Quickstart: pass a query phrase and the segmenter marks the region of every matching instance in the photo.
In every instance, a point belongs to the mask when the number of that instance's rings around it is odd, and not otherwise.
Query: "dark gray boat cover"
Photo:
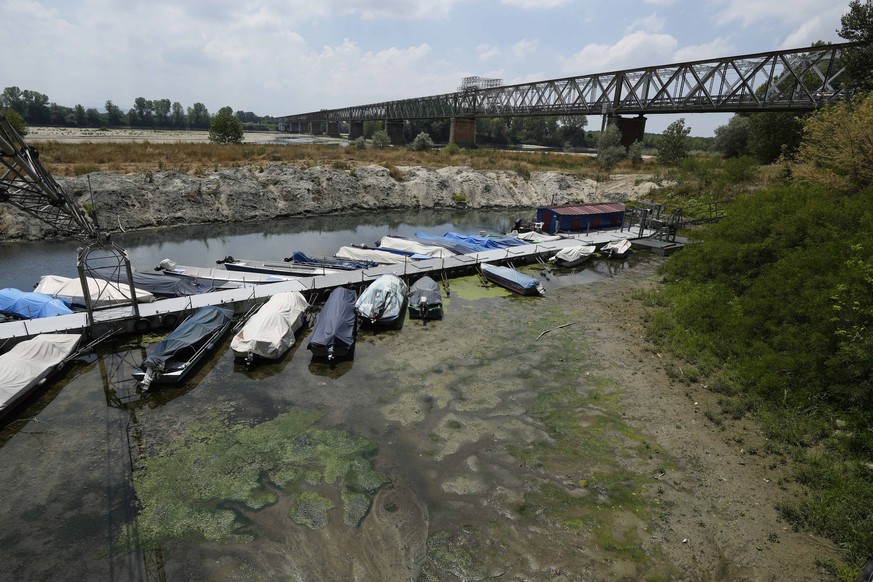
[[[156,296],[175,297],[190,296],[212,291],[212,287],[186,279],[162,274],[133,271],[132,274],[135,288],[141,289],[149,292]],[[121,284],[129,284],[125,272],[113,267],[91,269],[90,274],[101,279]]]
[[[424,276],[419,279],[411,286],[409,296],[409,304],[416,306],[422,304],[422,297],[428,306],[442,305],[441,292],[438,283],[428,276]]]
[[[143,362],[141,368],[145,369],[149,366],[155,369],[163,369],[165,363],[187,348],[194,348],[228,323],[233,318],[233,309],[228,307],[210,306],[204,306],[199,309],[175,329],[163,340],[157,344],[150,354]]]
[[[319,313],[309,342],[308,349],[314,352],[332,346],[340,347],[348,349],[352,347],[355,341],[356,323],[355,302],[358,294],[353,290],[342,286],[333,290]]]

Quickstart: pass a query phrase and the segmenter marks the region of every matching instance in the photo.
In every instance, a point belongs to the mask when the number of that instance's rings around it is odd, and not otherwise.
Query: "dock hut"
[[[625,212],[625,205],[620,203],[597,203],[599,204],[554,206],[537,208],[536,221],[543,223],[542,230],[547,233],[568,232],[586,232],[606,228],[618,228],[622,226]]]

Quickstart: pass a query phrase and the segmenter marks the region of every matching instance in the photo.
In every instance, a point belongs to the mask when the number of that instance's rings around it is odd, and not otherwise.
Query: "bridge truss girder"
[[[296,122],[385,120],[392,119],[429,119],[555,115],[565,116],[711,112],[777,111],[810,111],[829,103],[846,99],[850,95],[840,54],[850,43],[843,43],[619,71],[452,93],[286,116],[287,121]]]

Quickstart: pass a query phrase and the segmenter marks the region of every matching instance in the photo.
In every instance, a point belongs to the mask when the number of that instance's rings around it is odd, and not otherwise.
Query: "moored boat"
[[[245,358],[247,364],[251,364],[256,357],[275,360],[281,358],[295,343],[295,334],[302,326],[309,304],[300,292],[276,293],[254,313],[234,336],[231,342],[231,347],[236,357]]]
[[[231,271],[287,276],[291,277],[325,275],[341,273],[346,269],[333,268],[320,265],[308,264],[302,264],[294,262],[263,261],[251,259],[235,259],[231,255],[215,262],[219,264],[223,264],[224,268]]]
[[[378,266],[379,263],[365,260],[345,260],[333,257],[324,257],[312,258],[299,251],[295,251],[291,257],[287,257],[283,259],[284,261],[301,265],[308,265],[324,267],[335,269],[348,270],[368,269]]]
[[[437,319],[441,319],[443,313],[442,298],[440,288],[438,283],[428,276],[423,276],[412,284],[410,288],[408,306],[410,318],[426,320]]]
[[[85,280],[88,291],[88,300],[93,308],[103,308],[131,304],[131,289],[128,285],[86,276]],[[50,275],[46,275],[41,278],[34,291],[48,295],[61,300],[69,304],[84,307],[86,306],[86,298],[81,279]],[[134,293],[138,303],[146,303],[155,301],[155,296],[150,292],[134,288]]]
[[[152,293],[156,297],[181,297],[195,295],[213,291],[213,286],[198,283],[192,280],[167,276],[161,273],[146,273],[138,271],[132,271],[132,277],[135,288]],[[111,267],[107,268],[91,269],[88,273],[94,275],[94,277],[110,281],[123,286],[129,286],[129,281],[126,272]]]
[[[0,289],[0,313],[23,319],[35,319],[60,315],[66,315],[74,313],[64,301],[42,293],[21,291],[13,288]]]
[[[576,245],[574,246],[566,247],[557,252],[554,256],[550,257],[549,261],[560,267],[568,268],[578,266],[587,262],[593,257],[597,247],[593,245]]]
[[[373,281],[355,302],[355,311],[362,319],[366,323],[383,327],[398,327],[402,324],[405,313],[408,288],[405,282],[399,277],[393,274],[383,274]]]
[[[600,252],[601,255],[608,258],[619,258],[619,259],[627,257],[631,251],[632,245],[630,241],[626,239],[613,240],[601,247]]]
[[[215,306],[205,306],[200,308],[178,326],[163,340],[154,347],[139,367],[135,368],[132,374],[141,384],[143,390],[148,390],[152,383],[177,383],[182,381],[210,351],[214,349],[231,328],[233,313],[232,308]]]
[[[357,294],[354,290],[343,287],[337,287],[331,293],[318,315],[307,348],[312,352],[313,357],[324,358],[329,361],[353,355],[357,330],[357,316],[355,312],[355,302],[357,298]]]
[[[235,272],[224,269],[179,265],[170,259],[163,259],[154,270],[163,272],[165,275],[185,278],[199,283],[216,287],[232,288],[245,287],[263,284],[297,280],[297,277],[282,275],[244,272]]]
[[[400,254],[386,250],[364,248],[353,246],[343,246],[336,252],[336,257],[344,260],[359,261],[368,261],[377,263],[381,265],[388,264],[402,264],[412,260],[411,256]]]
[[[42,334],[16,344],[10,351],[0,355],[0,419],[4,416],[39,386],[46,382],[51,375],[59,370],[68,359],[72,357],[82,338],[82,334]]]
[[[520,272],[512,268],[483,263],[481,266],[481,271],[484,278],[489,281],[517,293],[524,295],[538,295],[543,296],[545,291],[539,280],[535,278]]]

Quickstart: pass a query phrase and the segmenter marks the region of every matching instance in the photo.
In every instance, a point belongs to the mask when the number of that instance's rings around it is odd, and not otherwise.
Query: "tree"
[[[233,113],[231,107],[222,107],[219,112],[212,120],[210,125],[209,136],[210,142],[221,144],[237,144],[242,143],[243,135],[243,131],[242,124]]]
[[[107,125],[111,127],[120,126],[123,122],[123,114],[118,106],[115,105],[111,100],[107,100],[104,106],[107,113]]]
[[[742,115],[734,115],[726,125],[719,126],[715,130],[715,141],[713,148],[727,158],[741,157],[747,155],[750,129],[749,117]]]
[[[381,129],[374,132],[372,136],[372,144],[374,148],[381,149],[387,149],[390,145],[390,139],[386,131]]]
[[[27,125],[23,117],[18,112],[10,108],[3,109],[3,115],[16,132],[23,137],[28,133]]]
[[[873,91],[873,2],[867,0],[863,3],[859,0],[852,0],[849,5],[849,12],[841,17],[841,28],[837,31],[839,36],[849,41],[854,41],[864,43],[863,45],[846,49],[843,54],[847,73],[853,86],[862,91]]]
[[[643,155],[643,144],[640,140],[635,140],[627,150],[627,157],[631,163],[634,168],[638,167],[642,163]]]
[[[414,151],[426,151],[430,150],[434,146],[433,141],[428,133],[424,132],[420,132],[414,139],[409,148]]]
[[[692,129],[685,127],[685,122],[684,118],[680,118],[669,125],[663,133],[658,143],[658,158],[659,162],[669,165],[677,165],[683,161],[688,155],[688,147],[686,139]]]
[[[626,157],[626,149],[621,144],[621,136],[619,128],[613,124],[609,124],[601,134],[598,143],[598,160],[601,166],[609,170]]]
[[[197,102],[193,106],[188,108],[188,120],[191,128],[202,129],[210,127],[210,118],[208,110],[203,103]]]
[[[749,126],[748,153],[757,159],[760,163],[765,164],[773,163],[782,156],[789,157],[793,156],[801,141],[803,133],[803,118],[792,112],[749,113]]]
[[[170,122],[171,127],[178,128],[183,128],[187,126],[187,122],[185,114],[185,110],[179,102],[173,102],[172,107],[172,112]]]
[[[796,157],[795,176],[810,182],[823,184],[846,193],[873,186],[873,142],[870,138],[873,133],[873,93],[869,93],[851,103],[839,103],[820,110],[806,120],[804,127],[804,138]]]

